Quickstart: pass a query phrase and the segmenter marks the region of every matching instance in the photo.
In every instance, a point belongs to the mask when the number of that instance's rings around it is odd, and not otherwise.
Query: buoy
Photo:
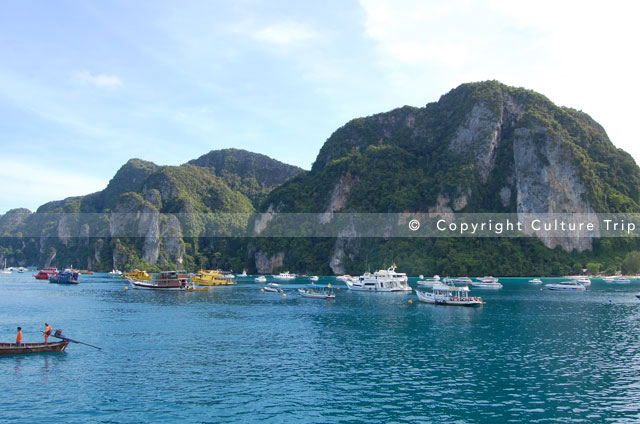
[[[262,292],[264,292],[264,289],[262,288],[259,290]]]
[[[128,290],[128,286],[126,286],[125,285],[124,290]]]
[[[284,293],[283,292],[282,297],[286,297],[286,294]]]
[[[330,288],[331,288],[331,284],[329,283],[327,287]]]
[[[337,288],[338,292],[340,289],[341,288]]]
[[[410,299],[408,301],[409,304],[412,304],[413,301]]]

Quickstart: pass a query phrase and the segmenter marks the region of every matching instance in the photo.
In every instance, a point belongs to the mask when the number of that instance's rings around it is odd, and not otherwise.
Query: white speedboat
[[[316,281],[320,280],[319,279],[319,277],[317,276],[312,276],[308,278],[310,279],[310,280],[315,282]]]
[[[497,281],[493,282],[492,282],[473,281],[475,282],[471,282],[471,284],[474,288],[493,289],[499,289],[503,287],[503,285]]]
[[[582,291],[586,290],[585,286],[576,281],[570,280],[569,281],[565,281],[558,283],[554,283],[546,284],[545,287],[550,290],[561,291]]]
[[[356,279],[348,280],[344,280],[349,290],[360,291],[394,292],[402,292],[406,291],[410,292],[412,290],[408,283],[408,276],[404,273],[395,272],[396,267],[395,265],[385,270],[380,270],[374,273],[366,273]]]
[[[420,280],[423,280],[425,278],[423,274],[420,274],[419,277]]]
[[[480,277],[476,279],[480,282],[487,283],[492,283],[500,281],[495,277],[491,276],[483,276],[485,277]]]
[[[263,287],[263,291],[268,292],[275,292],[282,293],[283,291],[279,284],[275,283],[269,283],[267,286]]]
[[[471,284],[472,280],[468,277],[462,277],[452,278],[448,277],[443,280],[444,283],[451,284]]]
[[[467,286],[459,287],[451,286],[443,284],[435,284],[431,293],[417,290],[416,291],[418,298],[421,302],[429,303],[439,305],[464,306],[478,306],[483,304],[481,297],[469,297],[469,289]]]
[[[118,278],[122,276],[122,272],[116,269],[113,269],[112,271],[107,274],[112,278]]]
[[[302,297],[320,299],[325,299],[329,300],[331,299],[335,299],[335,295],[332,290],[328,288],[324,289],[312,288],[302,288],[297,290]]]
[[[590,279],[585,277],[584,278],[580,278],[576,280],[575,281],[580,284],[581,284],[586,287],[592,286],[591,285],[592,283]]]
[[[254,279],[255,282],[266,282],[267,280],[266,276],[262,275],[259,276]]]
[[[615,278],[613,281],[613,283],[618,284],[630,284],[631,282],[631,280],[627,278],[619,277],[620,278]]]
[[[336,277],[336,279],[344,282],[349,281],[350,281],[354,278],[351,275],[347,274],[343,275],[341,275]]]
[[[277,275],[272,275],[273,278],[281,280],[292,280],[296,278],[296,274],[289,273],[288,271],[286,272],[282,272]]]
[[[236,275],[236,277],[247,277],[247,273],[245,268],[241,274]]]
[[[538,285],[543,283],[543,281],[542,280],[538,278],[533,278],[535,279],[532,279],[528,281],[529,283]]]
[[[436,284],[441,284],[440,278],[438,275],[434,275],[432,278],[428,278],[424,279],[425,278],[421,277],[422,281],[418,281],[417,284],[423,286],[431,287]]]

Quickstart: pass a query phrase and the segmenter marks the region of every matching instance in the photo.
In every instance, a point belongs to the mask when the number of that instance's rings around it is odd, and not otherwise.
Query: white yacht
[[[437,284],[433,286],[433,291],[430,293],[416,290],[416,293],[420,301],[433,304],[459,306],[478,306],[483,304],[481,297],[469,297],[469,289],[467,286],[459,287],[451,286],[443,284]]]
[[[612,282],[616,284],[630,284],[631,282],[631,280],[627,278],[621,277],[616,277],[618,278],[614,278]]]
[[[320,280],[319,279],[319,277],[317,276],[312,276],[308,278],[310,279],[310,280],[315,282],[316,281]]]
[[[422,279],[422,281],[418,281],[418,285],[425,286],[429,286],[427,287],[433,286],[436,284],[441,284],[440,277],[437,275],[435,275],[431,278]]]
[[[108,273],[109,276],[113,278],[121,277],[122,276],[122,272],[116,269],[113,269],[112,271]]]
[[[269,292],[274,292],[283,293],[283,290],[279,284],[275,283],[269,283],[267,286],[263,287],[262,291]]]
[[[272,275],[273,278],[283,280],[292,280],[296,278],[297,277],[296,274],[289,273],[287,270],[286,272],[282,272],[277,275]]]
[[[448,277],[443,280],[444,283],[451,284],[457,284],[455,283],[464,284],[471,284],[472,280],[468,277],[462,277],[452,278]]]
[[[344,280],[350,290],[359,291],[397,292],[411,291],[412,290],[408,283],[408,276],[404,273],[395,272],[396,267],[395,265],[385,270],[380,270],[374,273],[366,273],[356,279],[348,280]]]
[[[558,283],[554,283],[546,284],[545,287],[550,290],[561,291],[582,291],[586,290],[585,286],[581,284],[574,280],[568,280],[570,281],[565,281]]]
[[[255,282],[266,282],[267,280],[266,276],[262,275],[259,276],[254,279]]]
[[[493,277],[483,277],[478,279],[480,281],[473,281],[472,280],[471,285],[476,288],[495,289],[499,289],[503,287],[503,285],[499,282],[497,278]]]
[[[543,281],[539,278],[536,278],[532,279],[528,281],[529,283],[538,285],[543,283]]]
[[[584,277],[576,280],[577,283],[581,284],[586,287],[592,286],[591,285],[592,283],[590,279],[585,277]]]

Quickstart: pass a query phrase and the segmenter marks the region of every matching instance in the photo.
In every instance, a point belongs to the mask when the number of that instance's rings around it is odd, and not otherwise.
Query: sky
[[[613,143],[640,161],[640,148],[635,121],[640,97],[638,44],[640,27],[636,22],[640,9],[634,2],[466,0],[378,0],[305,2],[244,0],[226,1],[44,1],[1,1],[0,7],[0,214],[17,207],[35,208],[48,201],[100,191],[129,158],[138,158],[164,165],[179,165],[215,149],[234,147],[265,154],[280,161],[309,169],[324,141],[338,128],[354,118],[386,111],[405,105],[424,106],[464,82],[496,79],[506,84],[536,90],[558,104],[587,112],[604,127]]]

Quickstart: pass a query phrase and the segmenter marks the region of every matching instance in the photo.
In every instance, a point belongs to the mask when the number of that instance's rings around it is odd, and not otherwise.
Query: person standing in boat
[[[21,327],[17,327],[17,331],[18,331],[16,338],[16,345],[20,346],[22,343],[22,334]]]
[[[48,323],[45,323],[44,340],[45,344],[49,343],[48,342],[48,339],[52,332],[52,327],[50,327]]]

